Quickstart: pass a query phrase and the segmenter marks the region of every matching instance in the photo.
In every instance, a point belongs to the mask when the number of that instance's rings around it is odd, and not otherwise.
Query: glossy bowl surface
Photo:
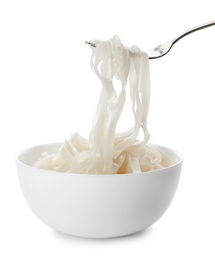
[[[170,167],[160,170],[143,173],[134,173],[110,175],[102,175],[61,173],[39,169],[31,166],[40,156],[42,152],[47,151],[50,153],[57,152],[61,144],[59,143],[52,143],[33,147],[26,149],[19,153],[16,159],[16,164],[19,181],[25,198],[28,204],[36,216],[43,222],[54,229],[64,233],[76,236],[92,238],[105,238],[122,236],[131,234],[142,230],[148,227],[154,223],[162,216],[169,206],[174,196],[179,182],[182,165],[182,156],[174,150],[161,146],[157,146],[168,154],[173,163]]]

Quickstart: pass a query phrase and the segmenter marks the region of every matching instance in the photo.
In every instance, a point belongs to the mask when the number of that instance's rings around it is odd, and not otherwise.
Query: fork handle
[[[215,20],[214,20],[210,22],[208,22],[206,23],[192,28],[184,32],[175,38],[172,42],[172,44],[174,44],[181,39],[186,36],[192,33],[205,28],[215,25]]]

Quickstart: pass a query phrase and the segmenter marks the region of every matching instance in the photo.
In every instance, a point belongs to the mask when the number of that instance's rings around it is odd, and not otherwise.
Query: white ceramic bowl
[[[46,224],[54,229],[71,235],[92,238],[105,238],[122,236],[134,233],[144,229],[156,222],[162,216],[169,206],[173,198],[177,188],[180,176],[182,165],[182,156],[177,152],[166,147],[158,146],[168,154],[174,164],[167,168],[150,172],[142,173],[133,173],[114,175],[101,175],[79,174],[61,173],[39,169],[31,166],[40,156],[42,152],[47,151],[51,153],[57,151],[61,144],[55,143],[33,147],[20,152],[16,159],[16,163],[19,181],[25,198],[28,204],[37,217]]]

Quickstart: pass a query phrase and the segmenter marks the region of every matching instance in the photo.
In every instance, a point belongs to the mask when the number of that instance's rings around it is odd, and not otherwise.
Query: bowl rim
[[[20,160],[20,156],[29,152],[33,150],[34,149],[45,146],[51,146],[51,145],[55,146],[59,146],[64,142],[55,142],[53,143],[46,143],[35,145],[25,148],[18,152],[16,156],[15,157],[15,161],[17,165],[22,165],[33,170],[46,173],[52,174],[56,174],[70,176],[113,176],[129,176],[140,175],[140,173],[144,173],[144,175],[148,175],[159,174],[166,172],[166,170],[169,170],[178,166],[183,163],[183,156],[181,153],[174,149],[170,147],[158,144],[150,143],[147,144],[152,145],[161,149],[164,149],[170,151],[178,157],[178,162],[171,165],[162,169],[159,169],[146,172],[127,173],[123,174],[114,174],[94,173],[96,174],[88,173],[83,173],[85,174],[80,173],[76,173],[60,172],[43,169],[35,167],[25,163]]]

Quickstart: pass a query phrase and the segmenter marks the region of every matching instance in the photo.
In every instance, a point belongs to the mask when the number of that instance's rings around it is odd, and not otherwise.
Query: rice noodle
[[[63,143],[58,152],[54,154],[43,153],[40,159],[33,166],[54,171],[74,173],[110,174],[144,172],[163,168],[169,165],[170,161],[164,153],[151,145],[147,144],[149,140],[149,133],[147,127],[147,119],[149,110],[150,94],[150,85],[149,62],[148,56],[136,46],[130,48],[124,47],[118,36],[114,36],[113,38],[107,41],[90,41],[96,45],[96,48],[92,47],[91,66],[92,69],[101,82],[102,87],[88,140],[84,138],[77,133],[75,133]],[[126,89],[129,88],[132,110],[134,118],[134,124],[128,131],[119,133],[116,132],[117,125],[126,101]],[[120,87],[118,94],[113,80],[118,80]],[[142,140],[136,140],[141,129],[143,136]]]

